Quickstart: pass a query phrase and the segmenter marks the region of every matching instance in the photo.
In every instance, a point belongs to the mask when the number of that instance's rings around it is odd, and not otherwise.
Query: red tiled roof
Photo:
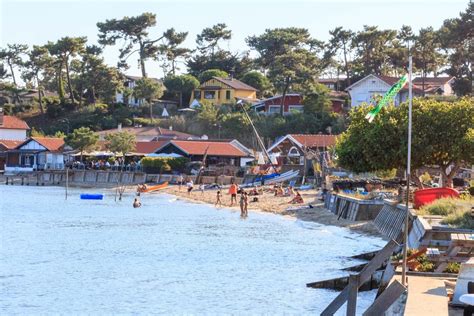
[[[229,142],[219,141],[207,141],[177,140],[173,140],[169,142],[185,152],[190,155],[203,155],[207,152],[208,155],[217,156],[244,157],[247,157],[248,155]]]
[[[381,75],[374,75],[377,77],[391,86],[392,86],[396,83],[397,83],[400,78],[396,77],[385,76]],[[413,91],[414,92],[422,93],[423,92],[422,88],[418,85],[415,84],[415,80],[414,79],[412,83]],[[408,86],[407,84],[401,89],[404,90],[408,90]]]
[[[336,135],[331,135],[309,134],[290,134],[290,136],[294,138],[297,141],[304,146],[313,147],[326,147],[335,145],[336,139]]]
[[[168,141],[151,141],[147,142],[136,142],[136,147],[134,152],[142,154],[148,154],[153,153],[159,148],[163,146]]]
[[[0,124],[0,129],[17,129],[28,130],[30,129],[27,123],[24,121],[14,116],[7,115],[3,115],[3,124]]]
[[[32,138],[30,139],[35,141],[47,149],[47,150],[52,152],[61,150],[65,143],[63,138],[37,137],[30,137]]]
[[[425,85],[434,85],[438,86],[446,84],[448,82],[454,78],[455,77],[451,76],[449,77],[426,77],[424,81],[425,81]],[[423,78],[422,77],[418,77],[414,79],[413,78],[413,83],[418,84],[416,85],[421,86],[423,82]]]
[[[213,79],[217,80],[235,89],[240,90],[244,90],[257,91],[257,89],[238,80],[233,78],[231,79],[232,78],[213,77]]]
[[[8,150],[14,149],[24,142],[25,141],[15,140],[8,140],[0,139],[0,146],[3,147]]]

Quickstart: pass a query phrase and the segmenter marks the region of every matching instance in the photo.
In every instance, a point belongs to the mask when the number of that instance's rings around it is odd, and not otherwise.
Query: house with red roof
[[[15,173],[22,172],[27,172],[39,170],[59,170],[64,169],[64,154],[63,154],[65,143],[62,138],[44,137],[32,137],[13,148],[6,151],[6,163],[4,168],[5,172]]]
[[[4,115],[2,107],[0,109],[0,139],[5,140],[17,140],[24,141],[27,137],[27,133],[30,128],[26,122],[14,116]]]
[[[310,134],[289,134],[276,140],[267,150],[270,156],[275,156],[278,163],[278,165],[292,165],[295,167],[300,166],[301,169],[305,165],[310,169],[312,168],[312,164],[307,162],[315,159],[319,160],[321,154],[327,152],[329,148],[335,145],[336,141],[336,135]]]
[[[366,104],[374,103],[377,98],[383,95],[401,78],[371,74],[347,87],[346,90],[350,95],[351,99],[351,107],[357,106],[363,103],[368,103]],[[398,105],[408,99],[408,85],[407,85],[394,97],[394,104]],[[413,84],[413,97],[422,96],[423,91],[417,86]]]
[[[155,151],[156,154],[176,154],[188,158],[192,161],[202,161],[206,155],[206,166],[213,165],[222,164],[237,166],[244,166],[249,161],[254,160],[252,151],[235,139],[233,140],[171,140]]]

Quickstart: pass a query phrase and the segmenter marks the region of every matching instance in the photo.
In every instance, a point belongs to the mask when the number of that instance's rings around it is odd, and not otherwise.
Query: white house
[[[37,137],[32,137],[14,149],[7,151],[7,155],[5,168],[5,172],[17,173],[18,172],[27,172],[37,170],[57,170],[64,169],[64,159],[63,150],[65,144],[63,138]]]
[[[133,96],[129,96],[128,99],[128,103],[124,96],[122,92],[117,92],[116,95],[116,102],[119,103],[126,103],[131,106],[139,106],[143,104],[144,103],[144,99],[139,99]],[[135,86],[137,81],[143,77],[135,76],[125,75],[126,81],[125,79],[124,86],[126,88],[133,89]],[[160,84],[162,84],[162,83],[159,79],[155,78],[149,78]]]
[[[0,108],[0,140],[9,140],[24,141],[27,137],[27,132],[30,128],[26,122],[14,116],[4,115],[3,113],[3,109]]]
[[[346,88],[346,91],[350,94],[351,100],[351,107],[357,106],[363,103],[373,103],[377,96],[383,96],[400,78],[385,76],[371,74],[358,81]],[[396,96],[394,99],[394,104],[398,105],[408,99],[408,86],[406,85]],[[417,86],[413,85],[413,95],[418,96],[422,95],[422,91]]]

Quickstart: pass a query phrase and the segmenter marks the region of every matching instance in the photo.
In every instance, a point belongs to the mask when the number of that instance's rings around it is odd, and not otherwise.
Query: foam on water
[[[209,314],[236,313],[308,314],[320,312],[338,293],[331,291],[306,288],[305,283],[345,275],[340,269],[360,262],[346,257],[380,248],[385,244],[381,239],[363,236],[342,228],[286,219],[281,216],[263,213],[250,213],[249,219],[241,220],[237,212],[180,201],[166,195],[142,195],[143,206],[138,209],[132,208],[133,195],[125,196],[122,202],[114,202],[113,192],[100,190],[70,190],[68,200],[64,201],[64,189],[51,187],[37,187],[1,186],[0,191],[1,239],[0,288],[0,314],[22,313],[179,313]],[[79,193],[106,193],[103,201],[85,201],[79,199]],[[374,292],[359,294],[360,312],[371,303]]]

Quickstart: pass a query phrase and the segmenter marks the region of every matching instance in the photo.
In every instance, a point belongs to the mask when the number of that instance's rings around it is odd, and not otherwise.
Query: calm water
[[[345,229],[288,219],[276,215],[250,213],[248,220],[241,220],[236,212],[179,201],[168,195],[148,195],[142,197],[143,208],[132,209],[132,195],[125,196],[124,202],[114,203],[113,193],[107,192],[104,201],[84,201],[79,199],[79,194],[86,191],[73,190],[65,202],[62,188],[5,186],[0,187],[1,244],[0,253],[0,314],[75,313],[98,313],[249,314],[307,314],[320,312],[337,293],[330,291],[305,288],[305,283],[345,274],[338,269],[359,263],[346,256],[377,249],[385,245],[382,240],[353,233]],[[368,304],[374,293],[359,293],[360,313]],[[104,192],[98,189],[87,193]]]

